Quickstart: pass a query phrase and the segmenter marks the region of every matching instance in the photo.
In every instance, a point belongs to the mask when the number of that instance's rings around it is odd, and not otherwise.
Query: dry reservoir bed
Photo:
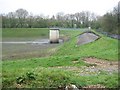
[[[14,59],[20,59],[24,58],[25,60],[25,58],[40,57],[48,56],[53,53],[53,49],[54,49],[60,44],[50,44],[48,39],[39,39],[41,40],[29,41],[17,41],[13,42],[15,41],[9,41],[11,42],[7,41],[1,42],[2,44],[2,58],[3,60]]]

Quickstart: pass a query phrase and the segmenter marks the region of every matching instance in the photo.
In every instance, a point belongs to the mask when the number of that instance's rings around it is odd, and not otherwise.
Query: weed
[[[16,78],[16,82],[17,84],[21,84],[25,82],[25,76],[23,75],[21,76],[20,76]]]
[[[26,75],[29,80],[35,80],[36,78],[35,77],[36,75],[32,72],[27,72]]]

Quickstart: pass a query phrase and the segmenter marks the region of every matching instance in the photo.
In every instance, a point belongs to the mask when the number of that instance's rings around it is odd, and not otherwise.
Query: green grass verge
[[[69,55],[83,57],[81,58],[88,57],[94,57],[102,59],[111,60],[115,61],[118,60],[118,40],[107,37],[101,35],[101,38],[94,42],[89,43],[84,45],[76,45],[78,38],[79,37],[74,37],[68,42],[64,43],[54,55],[56,56],[60,56]]]
[[[44,58],[36,58],[17,60],[7,61],[9,60],[5,61],[2,62],[3,80],[3,87],[19,87],[17,88],[24,87],[44,87],[42,88],[49,87],[57,87],[61,85],[75,84],[75,85],[79,86],[94,85],[98,84],[105,85],[103,86],[114,88],[112,87],[117,87],[118,83],[118,75],[117,73],[109,74],[105,73],[101,73],[96,76],[97,75],[89,76],[80,76],[77,74],[73,72],[69,72],[64,70],[60,70],[54,67],[65,66],[73,66],[77,67],[89,65],[82,61],[83,58],[88,57],[94,57],[109,60],[113,61],[117,61],[118,59],[118,40],[103,36],[98,40],[94,42],[80,46],[76,45],[77,39],[77,37],[74,37],[78,35],[82,32],[78,30],[74,31],[63,30],[61,33],[64,37],[66,35],[71,38],[70,39],[69,41],[64,43],[63,45],[59,46],[57,50],[52,56]],[[17,82],[19,82],[21,83],[20,87],[17,86]],[[27,74],[28,72],[32,72],[32,74],[28,75]],[[73,61],[77,61],[77,63],[73,63]],[[12,33],[10,37],[14,37],[12,35]],[[35,79],[31,79],[32,76]]]
[[[91,85],[95,85],[99,84],[107,87],[108,88],[113,88],[117,87],[118,83],[118,74],[110,74],[110,75],[104,72],[94,76],[95,75],[91,76],[81,76],[77,75],[72,72],[65,71],[65,70],[54,69],[39,67],[37,67],[33,69],[29,68],[21,68],[20,70],[20,68],[11,72],[6,73],[9,75],[5,75],[4,73],[3,82],[3,88],[9,87],[10,88],[37,88],[35,87],[40,88],[54,88],[52,87],[58,88],[56,87],[61,86],[63,87],[67,85],[72,84],[76,85],[77,87],[81,87]]]

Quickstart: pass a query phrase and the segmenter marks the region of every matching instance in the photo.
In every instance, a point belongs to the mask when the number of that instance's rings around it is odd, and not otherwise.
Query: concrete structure
[[[85,32],[80,35],[79,35],[77,43],[77,45],[81,45],[89,43],[99,39],[101,37],[93,32],[87,31],[89,32]]]
[[[91,30],[91,27],[88,27],[89,30]]]
[[[50,43],[59,43],[59,29],[53,28],[54,29],[50,29],[49,34]]]

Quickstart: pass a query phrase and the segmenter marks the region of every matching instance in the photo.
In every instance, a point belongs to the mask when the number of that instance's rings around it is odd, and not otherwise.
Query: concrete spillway
[[[89,43],[94,41],[100,38],[99,36],[94,33],[90,32],[84,32],[84,33],[78,36],[78,39],[77,44],[80,45]]]

